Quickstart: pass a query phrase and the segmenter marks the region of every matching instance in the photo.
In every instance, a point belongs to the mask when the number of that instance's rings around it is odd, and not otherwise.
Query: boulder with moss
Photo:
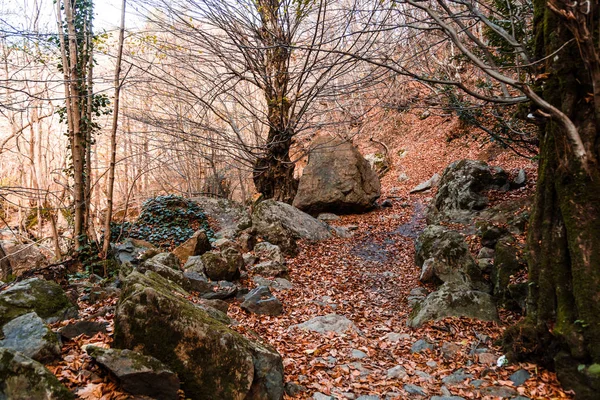
[[[0,293],[0,327],[15,318],[33,311],[47,323],[52,323],[77,316],[77,308],[69,299],[64,291],[58,284],[38,278],[31,278],[13,284]]]
[[[427,216],[428,222],[435,223],[445,219],[461,222],[469,222],[475,213],[488,206],[489,200],[485,192],[492,189],[499,190],[508,190],[510,186],[507,173],[499,167],[491,167],[484,162],[464,159],[450,164],[444,171],[440,180],[438,190],[431,209]]]
[[[230,281],[239,277],[240,273],[239,269],[240,265],[237,258],[232,257],[228,258],[224,257],[219,251],[213,251],[202,254],[201,258],[204,268],[204,273],[212,280],[216,281],[225,280]],[[240,253],[241,262],[243,266],[243,259]]]
[[[484,287],[482,274],[469,250],[463,236],[459,233],[441,226],[433,225],[428,225],[418,238],[415,245],[416,254],[415,259],[417,266],[421,267],[426,266],[430,268],[430,273],[440,281],[454,284],[467,285],[467,286],[474,285]]]
[[[498,318],[496,306],[491,295],[487,293],[475,290],[469,289],[463,286],[455,286],[446,283],[436,291],[430,294],[421,302],[416,304],[411,313],[408,320],[407,325],[411,327],[418,327],[427,321],[431,321],[453,316],[474,318],[479,320],[494,321],[498,320]]]
[[[0,399],[21,400],[41,399],[48,400],[70,400],[76,397],[49,371],[40,363],[20,353],[10,349],[0,348]]]
[[[184,289],[149,271],[143,275],[138,272],[131,273],[123,283],[123,291],[117,307],[115,318],[115,347],[131,349],[156,358],[165,364],[181,378],[187,396],[196,399],[262,399],[277,400],[283,398],[283,368],[281,356],[271,347],[247,339],[212,317],[205,311],[185,299]]]

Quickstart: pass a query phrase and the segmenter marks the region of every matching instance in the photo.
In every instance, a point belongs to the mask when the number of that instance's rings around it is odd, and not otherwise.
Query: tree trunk
[[[505,351],[518,360],[532,360],[555,368],[564,387],[575,390],[578,399],[596,399],[600,387],[600,288],[600,170],[596,161],[600,155],[599,124],[596,120],[594,102],[588,95],[593,91],[589,72],[586,68],[576,42],[574,42],[556,56],[548,57],[541,72],[549,75],[543,84],[543,97],[566,114],[576,126],[584,144],[590,162],[585,166],[573,153],[566,136],[557,123],[550,121],[542,128],[539,173],[534,206],[530,222],[528,242],[528,257],[530,286],[526,318],[524,322],[508,330],[505,339]],[[547,9],[545,1],[536,0],[535,26],[537,59],[541,59],[557,50],[560,46],[573,37],[564,22]]]
[[[281,135],[270,134],[266,155],[258,159],[254,164],[253,179],[256,188],[265,198],[269,198],[291,204],[296,194],[298,186],[298,182],[294,177],[294,169],[295,165],[291,161],[289,154],[291,139],[280,139]]]

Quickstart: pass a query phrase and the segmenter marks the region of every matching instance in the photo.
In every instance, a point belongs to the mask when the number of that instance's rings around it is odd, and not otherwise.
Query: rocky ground
[[[497,399],[557,399],[574,397],[561,389],[554,374],[532,364],[506,364],[498,342],[505,328],[514,324],[522,317],[513,309],[500,308],[497,322],[451,317],[412,328],[407,325],[413,307],[440,286],[440,281],[423,279],[422,269],[415,264],[415,242],[426,225],[425,216],[435,194],[435,188],[411,194],[410,190],[443,170],[451,162],[462,158],[483,159],[491,165],[503,166],[513,181],[521,168],[527,175],[525,182],[510,191],[488,191],[491,206],[504,203],[516,205],[515,212],[527,212],[525,199],[531,195],[535,182],[535,165],[496,148],[467,137],[451,141],[445,140],[448,122],[440,117],[429,117],[430,130],[418,131],[416,121],[406,121],[407,129],[393,141],[390,167],[383,179],[380,207],[363,215],[329,216],[329,225],[345,228],[328,240],[329,232],[314,220],[305,222],[306,234],[319,241],[300,241],[296,258],[287,255],[283,266],[280,252],[265,243],[254,248],[254,254],[272,261],[256,265],[232,246],[227,241],[211,244],[218,249],[202,255],[203,270],[194,270],[193,265],[183,272],[172,254],[159,255],[135,268],[142,272],[148,270],[190,286],[161,297],[170,304],[191,302],[210,309],[210,314],[248,338],[255,339],[257,334],[281,354],[284,370],[285,398],[342,399]],[[63,337],[61,353],[55,340],[43,342],[45,350],[29,355],[43,364],[67,387],[83,399],[149,399],[142,396],[131,396],[128,392],[139,390],[140,377],[131,379],[131,359],[139,373],[140,363],[148,382],[165,382],[166,398],[187,398],[182,390],[176,396],[178,384],[174,375],[155,359],[133,358],[126,352],[101,350],[114,347],[116,304],[123,289],[145,297],[139,286],[145,279],[139,273],[125,279],[126,290],[118,280],[103,281],[97,276],[74,278],[65,287],[68,295],[79,307],[79,317],[68,319],[68,301],[55,307],[66,319],[56,323],[55,315],[36,305],[31,306],[44,321],[31,312],[18,318],[22,326],[34,326],[45,336],[45,322]],[[233,284],[222,284],[217,290],[228,302],[199,299],[206,283],[204,273],[212,280],[236,280],[239,275],[238,267],[228,271],[230,256],[235,265],[248,265],[248,271],[242,271],[239,287],[269,286],[276,299],[263,289],[233,299]],[[437,223],[461,232],[469,252],[468,259],[481,262],[482,235],[465,224],[443,221]],[[286,253],[295,253],[294,245],[275,231],[267,233]],[[511,245],[519,250],[524,240],[524,231],[513,232]],[[268,201],[254,211],[272,215]],[[520,273],[509,276],[511,284],[517,284],[525,279]],[[239,233],[238,245],[245,247],[249,238]],[[248,219],[243,222],[260,228],[259,221]],[[121,333],[122,344],[133,338]],[[131,325],[133,320],[121,320],[122,326]],[[15,358],[13,364],[20,369],[23,363]],[[231,222],[223,218],[212,223],[223,224]],[[0,296],[0,307],[7,295],[5,290]],[[287,279],[272,279],[278,273]],[[211,272],[209,264],[220,268]],[[130,283],[137,275],[137,286]]]

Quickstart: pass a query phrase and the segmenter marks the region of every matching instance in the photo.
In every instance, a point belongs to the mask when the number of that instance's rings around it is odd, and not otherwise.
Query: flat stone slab
[[[317,317],[303,323],[291,326],[295,328],[322,333],[324,333],[332,331],[340,334],[344,333],[350,329],[358,331],[358,329],[352,321],[341,315],[333,314],[326,315]]]

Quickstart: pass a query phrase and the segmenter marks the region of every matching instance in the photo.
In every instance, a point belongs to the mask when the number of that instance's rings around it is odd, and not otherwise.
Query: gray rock
[[[473,378],[473,375],[464,372],[463,369],[459,369],[450,375],[443,378],[442,377],[442,382],[449,385],[458,384],[465,381],[466,379],[470,379]]]
[[[330,395],[326,395],[322,393],[318,392],[317,392],[313,394],[312,399],[315,400],[335,400],[335,398],[334,397]]]
[[[358,400],[381,400],[379,396],[371,395],[362,395],[355,399]]]
[[[43,365],[20,353],[6,348],[0,348],[0,391],[0,399],[21,400],[43,399],[46,400],[70,400],[76,397],[48,370]]]
[[[20,316],[12,320],[3,326],[4,340],[0,340],[0,347],[7,348],[19,352],[28,357],[40,362],[50,362],[59,357],[61,352],[61,345],[57,335],[48,328],[35,312],[31,312]]]
[[[178,271],[182,268],[180,268],[179,260],[173,253],[169,253],[165,252],[166,253],[160,253],[152,257],[149,261],[156,263],[161,264]]]
[[[253,265],[257,263],[258,261],[258,256],[257,258],[254,254],[248,253],[244,253],[243,256],[244,264],[248,267]]]
[[[259,242],[254,248],[254,252],[257,257],[262,261],[271,261],[276,262],[281,264],[285,264],[285,259],[279,246],[272,244],[268,242]]]
[[[416,252],[415,259],[417,266],[423,266],[427,259],[427,266],[431,271],[429,274],[444,282],[460,285],[470,285],[482,282],[483,278],[482,274],[476,264],[462,235],[457,232],[441,226],[433,225],[428,225],[418,238],[415,244],[415,248]]]
[[[411,384],[406,384],[402,387],[406,392],[410,394],[422,396],[426,396],[428,394],[421,387]]]
[[[407,376],[407,373],[404,367],[398,365],[387,370],[387,379],[399,379],[401,380]]]
[[[386,339],[391,342],[397,342],[401,340],[410,340],[412,337],[408,334],[401,333],[403,334],[395,333],[389,333],[386,335]]]
[[[433,351],[434,349],[434,345],[423,339],[418,339],[411,347],[411,353],[418,353],[422,352],[426,350],[430,350]]]
[[[351,352],[351,357],[354,359],[363,359],[367,357],[369,355],[362,351],[357,349],[353,349]]]
[[[429,222],[434,222],[447,218],[458,222],[471,220],[474,213],[486,207],[489,201],[485,194],[486,190],[495,189],[507,190],[509,186],[508,175],[502,169],[489,167],[484,161],[461,160],[451,163],[443,172],[433,206],[427,217]]]
[[[350,213],[358,213],[367,211],[373,208],[375,201],[379,198],[381,190],[378,176],[371,168],[369,164],[350,142],[325,136],[321,136],[313,140],[308,162],[300,179],[297,194],[292,205],[311,214],[317,214],[323,212]]]
[[[411,189],[409,193],[414,194],[412,193],[417,193],[425,191],[437,186],[441,178],[439,174],[435,173],[430,179],[421,183],[412,189]]]
[[[217,237],[232,238],[242,231],[248,228],[252,225],[250,214],[242,204],[223,198],[215,198],[204,196],[191,198],[191,200],[197,203],[204,213],[218,222],[220,229],[216,234]]]
[[[415,370],[414,373],[414,374],[420,378],[425,380],[429,380],[432,378],[431,375],[423,371],[419,370]]]
[[[328,314],[328,315],[316,317],[306,322],[297,325],[293,325],[292,328],[302,329],[312,331],[319,333],[325,333],[331,331],[341,334],[344,333],[350,329],[352,330],[359,331],[358,330],[352,321],[343,316],[335,314]]]
[[[288,274],[288,269],[285,265],[275,261],[266,261],[268,262],[263,262],[256,265],[250,268],[250,272],[251,271],[256,274],[269,277],[284,276]]]
[[[283,310],[282,303],[272,294],[267,286],[260,286],[250,291],[245,297],[245,301],[241,304],[241,308],[245,310],[256,314],[276,316],[282,314]]]
[[[478,254],[477,259],[486,259],[493,258],[495,253],[495,250],[491,248],[486,247],[482,247]]]
[[[517,175],[511,183],[511,187],[515,188],[519,188],[525,186],[527,183],[527,175],[525,170],[524,169],[520,169],[517,174]]]
[[[341,218],[337,215],[332,213],[320,213],[317,218],[318,219],[325,222],[330,221],[335,221],[340,219]]]
[[[70,340],[82,334],[88,337],[91,337],[100,332],[106,333],[107,329],[108,323],[104,322],[86,321],[77,321],[77,322],[68,324],[60,329],[59,332],[63,338]]]
[[[473,387],[478,388],[482,386],[485,382],[484,380],[472,380],[470,383]]]
[[[299,395],[302,393],[307,391],[307,388],[294,382],[286,382],[285,387],[285,393],[289,396],[294,397]]]
[[[203,264],[201,256],[190,256],[187,260],[183,267],[184,272],[185,271],[195,272],[197,273],[204,274],[204,264]]]
[[[281,244],[281,239],[280,235],[287,235],[294,239],[304,239],[312,241],[319,241],[331,238],[331,231],[327,224],[311,216],[288,204],[271,200],[267,200],[257,204],[252,216],[253,223],[258,235],[262,236],[269,242],[280,246],[285,251]]]
[[[420,327],[424,322],[452,316],[460,316],[489,321],[494,321],[498,319],[497,311],[492,297],[487,293],[470,289],[463,287],[454,287],[445,283],[437,291],[432,293],[411,312],[407,325],[411,327]]]
[[[512,374],[509,378],[514,384],[517,387],[523,385],[531,376],[529,372],[523,369],[519,369],[519,370]]]
[[[9,321],[21,315],[34,311],[46,323],[52,323],[77,316],[77,308],[69,299],[63,290],[58,284],[38,278],[31,278],[18,282],[14,283],[0,293],[0,327]]]
[[[226,280],[230,281],[238,278],[240,274],[238,260],[233,258],[236,254],[232,254],[232,258],[229,260],[217,251],[211,251],[203,254],[201,257],[205,273],[210,279],[215,281]],[[243,259],[240,260],[243,264]]]
[[[437,362],[436,362],[432,360],[426,362],[426,365],[431,368],[437,368],[438,365]]]
[[[397,179],[399,183],[400,182],[405,182],[409,180],[410,179],[408,175],[404,172],[403,172],[399,174]]]
[[[270,280],[260,276],[253,277],[253,281],[256,285],[261,286],[271,287],[280,290],[289,290],[294,286],[288,280],[281,278],[277,278],[273,280]]]
[[[0,279],[7,279],[9,275],[16,277],[23,275],[27,271],[38,269],[48,265],[48,261],[37,245],[33,244],[23,244],[11,241],[4,241],[1,246],[2,250],[0,254],[4,253],[7,258],[1,262]]]
[[[202,298],[212,300],[224,300],[235,296],[238,292],[238,288],[230,282],[224,281],[219,281],[216,285],[212,287],[210,292],[206,292],[200,295]]]
[[[211,292],[213,287],[204,274],[193,271],[184,271],[183,275],[185,279],[183,286],[183,288],[190,291],[195,291],[201,294]]]
[[[141,264],[137,269],[142,273],[148,270],[152,271],[177,284],[181,286],[185,286],[185,278],[183,272],[179,270],[158,262],[153,258],[146,261]],[[163,253],[166,254],[171,254],[169,253]]]
[[[112,251],[113,251],[115,260],[121,265],[129,264],[136,265],[143,260],[145,260],[160,252],[154,245],[146,241],[136,239],[128,238],[122,244],[112,245]]]
[[[518,392],[514,389],[509,387],[503,386],[491,386],[480,389],[480,393],[484,396],[490,396],[502,398],[511,398],[518,395]]]
[[[143,275],[135,271],[123,281],[123,290],[115,315],[115,325],[114,346],[118,348],[133,348],[166,364],[182,380],[182,387],[188,397],[200,399],[216,398],[281,399],[283,392],[283,366],[281,357],[275,350],[264,344],[251,341],[232,330],[205,311],[186,300],[184,290],[149,270]]]
[[[463,397],[457,396],[432,396],[430,400],[465,400]]]
[[[185,264],[191,256],[200,256],[206,252],[211,250],[211,245],[207,235],[204,230],[199,230],[194,233],[191,238],[186,241],[173,250],[173,254],[183,263]]]
[[[96,362],[109,371],[118,378],[122,388],[129,393],[136,395],[144,395],[167,400],[171,399],[175,400],[179,398],[178,393],[180,383],[177,375],[157,359],[130,350],[110,349],[104,349],[99,347],[88,345],[84,349]]]

